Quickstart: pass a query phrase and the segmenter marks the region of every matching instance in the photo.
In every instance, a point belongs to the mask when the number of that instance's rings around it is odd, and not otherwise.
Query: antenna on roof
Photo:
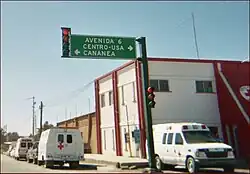
[[[192,18],[193,26],[194,38],[196,50],[196,54],[198,59],[200,59],[199,52],[198,44],[197,39],[196,32],[195,21],[193,11],[192,13]]]

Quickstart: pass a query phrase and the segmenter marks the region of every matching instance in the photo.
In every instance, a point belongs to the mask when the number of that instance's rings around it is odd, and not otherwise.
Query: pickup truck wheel
[[[199,170],[199,166],[198,165],[195,161],[193,157],[188,157],[186,161],[186,167],[189,173],[195,173]]]

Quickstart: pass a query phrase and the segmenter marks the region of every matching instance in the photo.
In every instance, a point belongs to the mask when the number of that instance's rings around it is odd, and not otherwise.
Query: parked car
[[[33,162],[35,164],[37,164],[38,150],[38,146],[39,142],[37,141],[38,142],[34,142],[32,147],[30,147],[26,155],[26,159],[28,163],[32,163]]]
[[[10,157],[14,158],[15,152],[15,147],[11,150],[10,155]]]

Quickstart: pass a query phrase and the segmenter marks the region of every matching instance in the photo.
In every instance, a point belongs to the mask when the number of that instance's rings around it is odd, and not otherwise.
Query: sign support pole
[[[148,61],[146,47],[146,39],[145,37],[141,37],[135,40],[138,42],[139,42],[141,49],[140,48],[141,54],[141,60],[143,68],[143,78],[144,94],[145,106],[144,106],[146,113],[145,112],[146,118],[146,123],[147,127],[146,132],[147,137],[148,155],[149,170],[154,170],[156,169],[155,164],[155,153],[153,139],[152,120],[152,116],[151,109],[148,105],[149,99],[148,101],[147,94],[147,89],[149,85],[149,78],[148,65]]]

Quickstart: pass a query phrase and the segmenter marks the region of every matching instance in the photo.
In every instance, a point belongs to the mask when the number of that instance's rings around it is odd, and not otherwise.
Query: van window
[[[70,143],[68,144],[72,143],[72,135],[67,135],[67,143]]]
[[[167,144],[172,144],[173,137],[173,133],[169,133],[168,135]]]
[[[188,144],[203,143],[214,143],[218,141],[212,136],[212,135],[210,131],[185,131],[184,133],[183,131],[184,138],[185,136],[186,141]]]
[[[64,138],[63,134],[58,134],[58,142],[64,143],[62,142],[64,142]]]
[[[177,133],[175,137],[175,144],[178,145],[183,145],[183,140],[180,133]]]
[[[166,144],[166,141],[167,133],[164,133],[163,135],[162,144]]]
[[[26,142],[22,143],[19,145],[23,148],[27,147],[26,146],[26,143],[24,143]]]

